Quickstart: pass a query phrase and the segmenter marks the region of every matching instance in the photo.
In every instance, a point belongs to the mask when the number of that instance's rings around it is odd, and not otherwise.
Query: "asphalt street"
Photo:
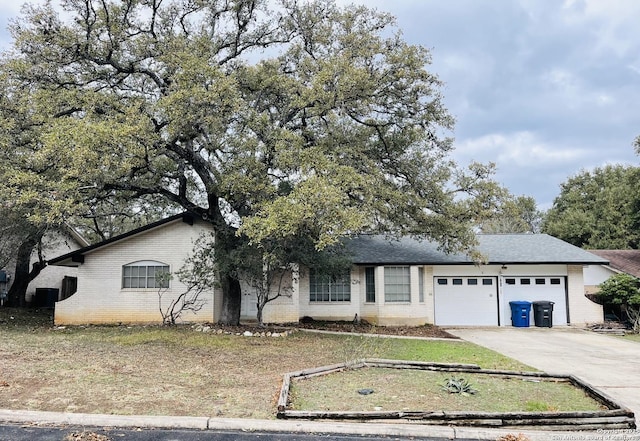
[[[271,433],[222,431],[178,430],[159,430],[153,429],[133,430],[111,429],[93,429],[78,427],[47,427],[23,425],[0,425],[0,441],[318,441],[322,440],[353,441],[393,441],[420,440],[421,438],[412,437],[380,437],[327,434]],[[437,438],[422,438],[432,441],[437,441]],[[84,433],[84,437],[79,435]]]

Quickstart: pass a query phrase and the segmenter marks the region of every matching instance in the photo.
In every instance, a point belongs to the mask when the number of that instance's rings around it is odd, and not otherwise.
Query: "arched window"
[[[152,261],[137,261],[123,266],[122,277],[122,288],[169,288],[169,265],[160,262]]]

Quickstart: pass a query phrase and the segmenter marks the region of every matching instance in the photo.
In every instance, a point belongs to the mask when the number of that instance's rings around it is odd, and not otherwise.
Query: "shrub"
[[[628,316],[633,332],[638,333],[640,330],[640,279],[625,273],[621,273],[612,276],[599,286],[600,290],[598,294],[599,298],[606,303],[620,305],[622,309]]]

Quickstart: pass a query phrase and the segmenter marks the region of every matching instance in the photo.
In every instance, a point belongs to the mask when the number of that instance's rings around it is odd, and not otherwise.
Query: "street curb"
[[[191,429],[205,430],[209,428],[209,418],[205,417],[161,416],[137,416],[115,415],[72,413],[63,413],[40,411],[24,411],[0,409],[0,422],[29,423],[40,425],[65,425],[99,427],[142,428]]]
[[[409,437],[424,440],[440,440],[444,439],[474,441],[495,441],[500,437],[510,434],[524,433],[530,441],[548,441],[552,439],[570,439],[578,433],[582,436],[587,436],[593,432],[526,431],[502,429],[476,428],[414,424],[398,424],[294,421],[247,419],[231,419],[200,417],[172,416],[135,416],[34,411],[0,409],[0,423],[29,424],[47,426],[73,426],[97,428],[111,427],[125,429],[139,428],[144,429],[179,429],[225,431],[294,433]]]

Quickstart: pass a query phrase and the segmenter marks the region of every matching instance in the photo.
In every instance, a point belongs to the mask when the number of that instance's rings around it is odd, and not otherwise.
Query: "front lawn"
[[[0,309],[0,408],[74,412],[118,414],[181,415],[243,418],[274,418],[283,373],[341,362],[352,358],[373,357],[444,362],[474,363],[488,369],[531,370],[522,364],[470,343],[460,342],[383,339],[373,337],[321,335],[299,332],[286,337],[248,337],[197,332],[189,327],[135,327],[119,326],[54,328],[47,319],[30,311],[24,316],[7,308]]]

